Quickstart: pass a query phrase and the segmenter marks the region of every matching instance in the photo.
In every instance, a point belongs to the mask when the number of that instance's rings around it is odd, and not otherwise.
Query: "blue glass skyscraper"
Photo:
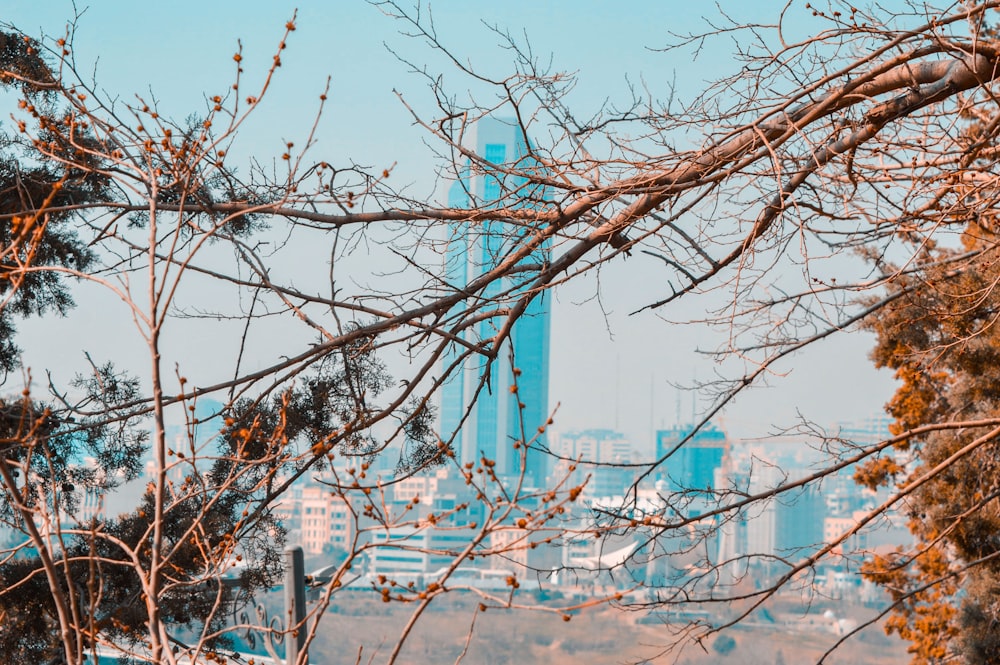
[[[524,447],[513,447],[524,436],[547,449],[547,438],[539,430],[548,420],[550,297],[544,292],[535,297],[510,332],[509,341],[491,369],[482,355],[470,356],[442,387],[441,434],[446,440],[454,434],[454,446],[463,462],[477,462],[483,456],[495,461],[496,474],[509,477],[520,474]],[[452,288],[461,288],[496,265],[526,228],[501,221],[458,221],[451,226],[445,258],[445,277]],[[544,191],[533,191],[524,178],[500,173],[487,173],[467,162],[460,177],[449,189],[449,206],[457,208],[514,206],[529,207],[531,199],[542,200]],[[521,128],[512,120],[486,117],[477,122],[468,147],[490,164],[511,165],[516,169],[529,169],[533,163]],[[524,282],[531,277],[526,272],[494,282],[456,307],[456,311],[476,304],[470,300],[510,302],[524,295]],[[506,319],[500,316],[482,321],[462,333],[463,340],[474,343],[494,338]],[[545,482],[548,457],[533,448],[524,460],[527,481],[537,485]],[[464,349],[452,344],[443,359],[443,367],[452,367]],[[488,384],[469,411],[477,387],[488,370]],[[547,246],[530,258],[532,263],[542,263],[547,257]],[[511,389],[515,378],[513,368],[519,369],[516,394]],[[515,366],[509,362],[511,349]]]
[[[725,432],[710,424],[697,431],[680,449],[674,450],[682,440],[692,435],[693,426],[676,426],[668,430],[656,431],[657,458],[662,458],[672,451],[665,465],[665,470],[660,471],[661,478],[667,480],[669,491],[677,493],[702,493],[708,496],[714,488],[714,471],[720,467],[727,448],[727,438]]]

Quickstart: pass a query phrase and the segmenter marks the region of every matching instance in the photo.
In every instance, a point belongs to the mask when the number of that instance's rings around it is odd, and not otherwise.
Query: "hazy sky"
[[[265,68],[296,5],[299,21],[274,89],[247,129],[263,157],[280,153],[282,143],[308,132],[327,76],[332,77],[331,104],[321,123],[316,158],[340,164],[397,165],[392,175],[415,196],[430,196],[435,189],[432,155],[394,90],[424,109],[429,99],[424,81],[388,50],[432,72],[442,72],[457,94],[467,86],[445,61],[421,42],[399,35],[403,26],[361,0],[325,0],[321,2],[138,1],[108,0],[85,5],[76,27],[75,52],[81,71],[94,71],[100,86],[112,96],[156,95],[163,113],[179,119],[204,109],[203,99],[229,86],[237,40],[242,40],[248,77]],[[561,404],[556,424],[561,428],[617,427],[642,444],[653,426],[674,424],[679,394],[669,385],[707,379],[720,369],[694,352],[698,348],[713,349],[722,339],[699,328],[673,325],[650,313],[629,317],[627,313],[665,293],[660,266],[652,259],[635,256],[609,264],[600,277],[600,303],[592,298],[599,284],[591,279],[558,291],[552,319],[551,405]],[[695,62],[690,51],[659,52],[671,39],[669,33],[705,30],[704,13],[718,20],[713,2],[547,2],[527,0],[496,2],[444,2],[431,4],[441,40],[458,56],[495,75],[510,70],[510,55],[486,25],[495,25],[529,41],[540,58],[551,57],[555,68],[578,73],[579,81],[569,100],[582,114],[627,94],[627,80],[642,82],[654,96],[666,96],[674,84],[682,97],[690,99],[710,80],[739,70],[731,52],[721,48],[703,51]],[[878,412],[892,391],[891,377],[873,371],[866,357],[871,339],[850,332],[786,362],[764,387],[743,397],[727,411],[723,425],[735,436],[764,434],[773,423],[790,424],[798,412],[822,423],[861,418]],[[110,302],[85,293],[69,321],[23,324],[28,363],[57,369],[79,365],[82,354],[81,329],[102,333],[86,344],[120,356],[140,352],[131,330],[108,329]],[[61,34],[75,11],[68,0],[7,0],[3,19],[30,33]],[[735,0],[721,4],[734,18],[773,22],[785,2]],[[788,13],[788,30],[808,31],[813,20],[801,1]],[[670,319],[701,316],[695,301],[667,314]],[[682,421],[690,420],[693,400],[687,394],[679,400]],[[46,351],[32,352],[31,339]]]

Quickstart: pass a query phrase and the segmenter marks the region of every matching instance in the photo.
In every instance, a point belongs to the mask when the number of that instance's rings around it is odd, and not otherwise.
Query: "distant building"
[[[432,471],[417,474],[393,480],[390,486],[392,494],[392,501],[399,503],[407,503],[414,501],[428,505],[437,497],[446,491],[454,492],[465,484],[455,485],[458,481],[450,475],[448,468],[440,468]]]
[[[398,514],[409,504],[409,518],[424,518],[429,514],[434,514],[439,523],[450,527],[467,525],[472,522],[481,522],[485,509],[481,501],[473,501],[475,494],[465,482],[464,477],[446,467],[392,480],[385,488],[386,505],[390,507],[394,513]]]
[[[783,493],[776,501],[775,530],[775,544],[779,554],[786,558],[795,559],[809,555],[816,551],[824,542],[824,521],[826,514],[825,500],[822,492],[817,484],[813,483],[802,488]]]
[[[667,458],[658,475],[662,479],[667,481],[667,487],[670,492],[694,494],[711,492],[714,488],[714,480],[715,470],[720,467],[728,446],[726,433],[710,424],[692,434],[693,426],[679,426],[666,430],[656,431],[656,451],[657,459]],[[688,436],[692,438],[681,445]]]
[[[273,508],[273,515],[288,532],[288,543],[301,546],[306,556],[316,556],[330,553],[337,550],[350,551],[360,526],[366,526],[370,520],[357,517],[345,498],[324,485],[309,481],[294,484],[291,488]]]
[[[636,468],[629,466],[633,461],[633,451],[631,442],[624,434],[608,429],[592,429],[579,432],[570,432],[562,434],[554,448],[560,459],[554,471],[557,481],[561,481],[566,474],[570,474],[570,483],[575,486],[581,485],[590,476],[583,492],[585,497],[610,497],[622,495],[633,483],[637,474]],[[568,472],[571,466],[576,469],[572,472]]]
[[[495,462],[498,476],[513,477],[521,472],[523,445],[516,449],[512,445],[524,436],[547,448],[546,434],[539,432],[548,420],[550,297],[545,291],[533,299],[511,331],[506,347],[491,368],[479,354],[469,355],[443,385],[441,393],[441,436],[447,441],[451,436],[463,462],[477,463],[483,456]],[[529,231],[498,221],[462,221],[452,224],[445,257],[445,278],[452,288],[460,289],[501,262],[511,246],[508,239]],[[462,208],[513,205],[525,206],[525,201],[544,199],[544,191],[526,191],[527,180],[497,172],[483,173],[483,169],[468,161],[460,177],[449,190],[449,206]],[[523,132],[513,120],[487,117],[477,121],[468,147],[489,163],[521,169],[531,168],[533,162]],[[476,299],[490,299],[501,303],[522,296],[534,273],[528,270],[494,281],[456,306],[453,313],[475,304]],[[475,344],[494,338],[505,321],[503,317],[486,319],[458,333],[465,342]],[[529,484],[541,485],[547,477],[547,456],[535,450],[523,460]],[[453,367],[467,347],[457,344],[450,346],[441,361],[444,368]],[[544,263],[547,259],[548,247],[542,247],[527,263]],[[466,415],[485,373],[488,381],[466,419]],[[517,391],[512,391],[516,376],[508,360],[511,348],[517,371]]]
[[[491,531],[489,538],[489,549],[500,554],[490,558],[489,565],[497,569],[510,571],[521,578],[534,575],[539,571],[551,571],[559,568],[563,549],[567,541],[560,539],[558,547],[542,542],[546,536],[551,536],[552,532],[540,532],[536,529],[523,529],[513,525]]]
[[[756,502],[748,507],[745,512],[746,526],[746,542],[741,554],[757,557],[755,564],[771,564],[771,557],[777,553],[778,503],[774,498]],[[783,484],[787,478],[786,471],[775,466],[761,462],[754,465],[743,480],[737,481],[737,487],[747,487],[750,495],[766,493]]]
[[[907,517],[898,511],[890,511],[871,521],[848,537],[843,538],[864,520],[869,520],[871,515],[869,510],[858,510],[847,516],[829,516],[824,519],[823,525],[824,541],[828,543],[844,540],[834,548],[834,553],[846,556],[869,554],[873,550],[881,548],[891,549],[897,546],[907,547],[912,546],[914,539],[907,526]]]
[[[867,549],[867,543],[865,538],[866,532],[861,531],[848,537],[844,537],[857,525],[859,517],[855,515],[848,516],[829,516],[825,518],[823,523],[824,535],[824,542],[831,543],[838,541],[843,541],[834,547],[832,553],[839,555],[850,554]],[[857,511],[861,518],[868,514],[863,511]]]
[[[469,532],[465,530],[447,529],[439,529],[431,527],[419,527],[407,525],[383,530],[375,530],[372,535],[372,541],[375,546],[370,551],[370,570],[371,574],[392,576],[398,574],[424,574],[433,572],[453,563],[455,558],[469,543]]]
[[[331,532],[330,527],[331,498],[329,490],[319,486],[308,486],[303,488],[301,501],[299,507],[301,523],[300,542],[305,554],[314,555],[322,553],[324,548],[330,541]]]
[[[815,552],[824,542],[825,497],[816,483],[803,487],[791,489],[769,498],[756,501],[737,512],[733,512],[720,519],[714,550],[717,562],[723,565],[722,584],[732,584],[744,578],[752,570],[765,575],[754,580],[760,582],[768,576],[787,571],[787,566],[778,560],[795,561]],[[802,475],[802,469],[784,469],[764,459],[753,457],[736,464],[730,457],[727,464],[716,473],[715,489],[736,491],[738,496],[766,494]]]
[[[883,412],[859,421],[842,422],[838,425],[836,433],[838,438],[856,445],[869,445],[876,444],[891,437],[890,426],[894,419]]]

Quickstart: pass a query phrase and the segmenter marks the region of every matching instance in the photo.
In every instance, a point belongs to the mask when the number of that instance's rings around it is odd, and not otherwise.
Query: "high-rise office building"
[[[550,296],[544,292],[534,297],[519,320],[514,325],[504,349],[490,368],[484,357],[472,354],[442,387],[441,434],[446,440],[455,433],[453,442],[463,461],[477,462],[482,455],[496,462],[496,474],[508,477],[520,474],[524,447],[513,448],[516,440],[537,438],[524,462],[528,483],[541,484],[546,479],[547,457],[537,447],[547,448],[547,438],[539,430],[548,420],[548,380],[550,320]],[[458,221],[451,226],[445,260],[445,277],[452,288],[461,288],[493,267],[511,250],[520,234],[530,233],[530,229],[500,221]],[[460,208],[515,205],[525,208],[544,198],[544,191],[529,185],[524,178],[467,163],[449,191],[449,206]],[[510,166],[512,171],[534,167],[523,132],[513,120],[486,117],[477,122],[467,146],[489,164]],[[531,274],[529,270],[495,281],[478,293],[472,293],[455,309],[463,309],[476,304],[473,299],[511,301],[523,296]],[[502,316],[483,320],[461,334],[466,342],[476,343],[494,338],[506,319]],[[443,359],[443,367],[451,367],[465,349],[453,344]],[[542,247],[526,263],[540,263],[547,259],[548,247]],[[489,381],[469,411],[475,392],[486,372]],[[515,381],[514,366],[521,372],[516,376],[517,393],[511,391]]]
[[[693,426],[676,426],[668,430],[656,431],[657,458],[667,458],[664,468],[660,472],[660,476],[668,482],[668,488],[671,492],[693,494],[701,493],[707,495],[714,489],[714,474],[716,469],[720,467],[728,446],[725,432],[709,424],[692,434]],[[687,439],[683,446],[679,444]]]

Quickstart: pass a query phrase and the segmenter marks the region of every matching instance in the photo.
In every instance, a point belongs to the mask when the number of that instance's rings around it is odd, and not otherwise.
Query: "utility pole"
[[[294,665],[298,662],[299,654],[304,651],[307,630],[305,622],[306,612],[304,557],[302,548],[298,546],[285,548],[284,593],[285,617],[287,632],[285,638],[285,665]]]

